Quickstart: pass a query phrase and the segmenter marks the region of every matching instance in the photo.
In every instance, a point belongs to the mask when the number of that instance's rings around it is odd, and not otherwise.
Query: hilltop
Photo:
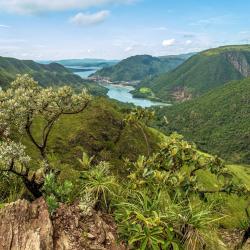
[[[85,58],[87,59],[67,59],[55,61],[52,61],[52,62],[60,64],[64,66],[73,66],[90,67],[105,67],[112,66],[118,63],[120,61],[116,60],[112,60],[96,59],[91,59]]]
[[[140,84],[138,88],[145,87],[150,88],[156,95],[164,100],[175,100],[180,101],[187,100],[205,93],[232,80],[240,80],[249,76],[250,76],[250,45],[236,45],[234,46],[226,46],[207,50],[194,55],[181,65],[174,70],[168,73],[162,74],[149,81],[145,81]]]
[[[206,151],[220,156],[230,161],[239,162],[250,163],[250,134],[249,130],[250,118],[250,78],[239,81],[233,81],[222,86],[198,98],[168,107],[157,110],[158,121],[156,122],[157,126],[167,133],[174,131],[177,131],[183,134],[188,140],[193,141],[202,149]],[[164,116],[167,118],[168,124],[165,123]]]
[[[95,73],[94,76],[106,77],[111,79],[113,81],[136,81],[141,80],[147,77],[151,77],[159,74],[165,72],[172,70],[184,62],[188,58],[189,54],[186,55],[174,56],[155,57],[148,55],[139,55],[133,56],[123,60],[117,64],[111,67],[107,67],[100,70]]]
[[[99,94],[103,95],[106,93],[106,89],[94,83],[89,81],[85,81],[80,77],[72,73],[72,71],[57,63],[41,64],[31,60],[19,60],[15,58],[0,57],[0,87],[5,88],[15,79],[17,74],[29,74],[37,81],[39,81],[39,84],[44,87],[47,86],[61,86],[66,84],[70,84],[72,86],[76,88],[80,88],[80,89],[84,87],[88,89],[92,94]]]

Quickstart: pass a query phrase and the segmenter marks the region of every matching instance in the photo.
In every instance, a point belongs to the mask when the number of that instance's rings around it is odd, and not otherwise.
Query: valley
[[[250,60],[249,1],[200,1],[100,0],[94,1],[0,0],[0,243],[0,250],[250,250]]]

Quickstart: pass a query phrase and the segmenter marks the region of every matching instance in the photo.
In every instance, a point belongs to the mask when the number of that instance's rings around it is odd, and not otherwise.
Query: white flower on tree
[[[29,183],[29,180],[25,176],[29,170],[23,168],[17,168],[18,165],[26,165],[29,159],[29,157],[25,155],[25,149],[20,143],[16,143],[11,140],[13,132],[28,136],[31,141],[40,152],[43,161],[47,161],[46,152],[48,138],[55,123],[61,115],[74,114],[82,112],[90,102],[91,98],[84,89],[81,94],[75,94],[71,87],[66,86],[55,89],[51,87],[47,88],[40,87],[36,81],[28,75],[18,75],[16,80],[11,84],[10,88],[5,91],[0,91],[0,170],[12,172],[22,176],[25,180],[26,185],[36,196],[40,195],[39,190],[31,190],[40,188],[40,182],[38,187],[33,183]],[[39,118],[44,121],[40,133],[41,137],[38,141],[32,132],[32,127],[34,120]],[[49,164],[45,165],[49,168]],[[37,179],[33,178],[33,182]]]

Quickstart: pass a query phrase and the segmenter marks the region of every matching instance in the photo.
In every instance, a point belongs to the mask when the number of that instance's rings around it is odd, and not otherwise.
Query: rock
[[[116,226],[113,220],[112,216],[93,210],[90,215],[83,215],[78,205],[78,204],[69,205],[61,204],[55,213],[50,217],[46,203],[42,197],[31,203],[25,200],[19,200],[6,206],[0,210],[0,250],[88,250],[92,249],[101,250],[127,250],[122,244],[117,244]]]
[[[80,249],[89,250],[126,250],[126,248],[120,244],[115,243],[117,242],[116,227],[112,217],[109,215],[105,215],[100,212],[97,212],[94,210],[91,211],[90,215],[83,215],[78,205],[79,204],[69,205],[62,204],[52,218],[54,230],[54,244],[55,250],[82,250]]]
[[[19,200],[13,203],[8,204],[4,208],[0,210],[0,249],[3,250],[45,250],[49,250],[53,249],[53,242],[52,238],[53,234],[53,229],[46,203],[43,198],[38,198],[35,202],[31,203],[25,200]]]

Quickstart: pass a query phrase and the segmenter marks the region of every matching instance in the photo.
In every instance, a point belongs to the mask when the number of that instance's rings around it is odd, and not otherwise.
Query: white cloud
[[[89,26],[101,23],[101,22],[105,21],[105,19],[109,16],[110,12],[106,10],[104,10],[91,14],[87,13],[83,13],[81,12],[77,14],[73,17],[70,20],[71,23],[81,26]]]
[[[50,11],[59,11],[74,10],[85,9],[91,7],[102,6],[106,4],[127,4],[135,2],[137,0],[0,0],[0,11],[4,11],[16,13],[21,14],[29,14],[45,12]]]
[[[168,29],[166,27],[162,26],[163,27],[158,27],[154,28],[154,30],[161,31],[166,31]]]
[[[6,25],[0,24],[0,28],[10,28],[10,26]]]
[[[162,44],[164,47],[168,47],[174,45],[176,41],[175,39],[166,39],[168,40],[163,40]]]
[[[187,40],[186,39],[185,44],[188,45],[192,44],[192,40]]]
[[[130,47],[125,48],[124,52],[125,50],[125,52],[129,52],[133,50],[135,48],[132,46],[128,46]]]

